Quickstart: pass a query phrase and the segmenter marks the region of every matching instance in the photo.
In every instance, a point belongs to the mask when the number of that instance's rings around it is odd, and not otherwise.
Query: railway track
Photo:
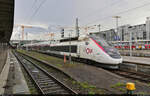
[[[145,73],[135,72],[135,71],[131,71],[127,69],[127,71],[122,69],[122,68],[117,70],[106,69],[107,70],[121,76],[126,77],[126,78],[129,78],[134,80],[138,80],[143,82],[148,83],[150,82],[150,75],[144,74]],[[77,61],[78,63],[79,61]],[[123,67],[125,67],[124,65]],[[126,64],[125,65],[126,65]],[[105,69],[105,68],[104,69]]]
[[[135,80],[138,80],[142,82],[149,83],[150,81],[150,75],[149,75],[142,73],[132,71],[126,70],[128,71],[124,70],[109,70],[112,72],[118,75],[128,78]]]
[[[16,53],[15,54],[15,55],[26,71],[32,79],[40,92],[40,93],[45,94],[77,94],[77,93],[67,86],[60,81],[55,78],[55,77],[50,74],[44,69],[39,66],[40,65],[35,65],[33,62],[29,61],[23,57],[23,56]]]
[[[126,70],[122,70],[122,68],[118,70],[109,70],[109,69],[106,69],[106,70],[110,71],[121,76],[123,76],[127,78],[130,78],[135,80],[137,80],[148,83],[150,82],[150,75],[144,74],[144,73],[139,73],[140,72],[130,71],[130,70],[127,70],[127,71]],[[77,62],[80,62],[80,61],[77,61]],[[125,67],[124,65],[123,67]],[[126,64],[125,65],[126,65]],[[133,64],[132,64],[133,65]],[[105,68],[104,68],[105,69]]]

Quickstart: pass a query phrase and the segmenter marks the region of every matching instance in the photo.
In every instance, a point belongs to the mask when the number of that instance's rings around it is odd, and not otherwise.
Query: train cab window
[[[89,42],[85,42],[85,45],[89,45]]]
[[[104,46],[110,46],[112,45],[101,37],[94,34],[93,34],[89,36],[96,41],[99,45]]]

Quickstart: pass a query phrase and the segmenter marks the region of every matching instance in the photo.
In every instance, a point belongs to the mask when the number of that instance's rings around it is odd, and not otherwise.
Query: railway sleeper
[[[50,87],[59,86],[55,83],[51,84],[40,84],[41,87]]]
[[[47,88],[46,90],[46,87],[43,91],[47,93],[48,92],[54,93],[56,90],[56,92],[61,91],[62,92],[66,92],[66,91],[60,88],[55,89],[51,89]]]
[[[146,82],[148,82],[148,80],[142,79],[140,78],[142,77],[137,77],[129,75],[119,74],[122,75],[125,77],[136,79]]]
[[[56,90],[54,91],[49,91],[45,93],[50,94],[62,94],[60,93],[65,94],[70,94],[65,92],[67,91],[63,90]]]
[[[48,88],[57,87],[59,86],[54,86],[48,85],[46,86],[40,86],[43,88]],[[61,88],[60,86],[59,88]]]
[[[39,80],[40,79],[44,78],[49,79],[47,78],[51,79],[50,78],[46,76],[42,76],[37,74],[32,75],[37,79]]]
[[[43,79],[48,78],[50,77],[44,76],[40,75],[42,74],[34,73],[33,76],[39,79]]]
[[[46,82],[44,83],[51,82],[52,82],[52,80],[48,79],[50,80],[37,80],[37,82],[42,83],[43,83]]]
[[[42,88],[40,89],[42,89],[44,93],[49,94],[60,94],[60,93],[64,94],[68,94],[71,92],[69,92],[64,88],[58,84],[57,83],[56,81],[52,79],[52,80],[50,80],[51,78],[44,74],[45,73],[41,71],[36,68],[33,67],[37,67],[32,65],[28,62],[24,60],[26,59],[23,59],[21,60],[25,62],[21,63],[25,66],[28,71],[29,72],[30,72],[33,78],[34,80],[35,78],[35,82],[36,80],[38,84],[38,80],[39,82],[38,86]],[[40,79],[44,79],[45,80],[45,78],[48,79],[49,78],[50,81],[43,81],[39,80]],[[34,70],[38,72],[32,72],[32,70]]]
[[[44,91],[49,90],[53,91],[61,89],[59,90],[62,90],[62,87],[58,86],[52,87],[47,87],[47,86],[43,88]]]
[[[141,79],[142,80],[142,79],[147,79],[145,77],[140,76],[136,74],[125,74],[125,73],[122,74],[122,73],[116,73],[122,75],[126,76],[126,77],[135,78],[135,79]],[[143,78],[141,79],[141,78]]]
[[[48,85],[52,85],[56,84],[56,83],[52,81],[53,82],[41,82],[40,85],[47,86]]]
[[[48,79],[50,77],[46,76],[44,75],[46,74],[38,74],[37,77],[39,79]]]
[[[45,80],[49,80],[51,78],[38,78],[39,81],[42,80],[40,81]]]
[[[59,86],[59,85],[55,83],[53,84],[49,84],[49,87],[52,87]]]

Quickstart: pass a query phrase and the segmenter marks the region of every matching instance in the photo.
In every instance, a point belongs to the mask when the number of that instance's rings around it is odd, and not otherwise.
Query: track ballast
[[[58,80],[53,76],[50,74],[45,70],[38,65],[36,65],[30,61],[29,61],[23,57],[23,56],[16,53],[15,54],[15,55],[20,62],[23,66],[27,72],[31,77],[36,85],[40,92],[40,93],[45,94],[78,94],[75,92],[67,86],[63,84],[63,83]]]

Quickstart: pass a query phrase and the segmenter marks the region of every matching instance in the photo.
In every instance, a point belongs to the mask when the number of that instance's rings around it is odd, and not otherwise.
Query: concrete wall
[[[5,64],[7,58],[7,54],[8,48],[7,43],[0,43],[0,74]]]

